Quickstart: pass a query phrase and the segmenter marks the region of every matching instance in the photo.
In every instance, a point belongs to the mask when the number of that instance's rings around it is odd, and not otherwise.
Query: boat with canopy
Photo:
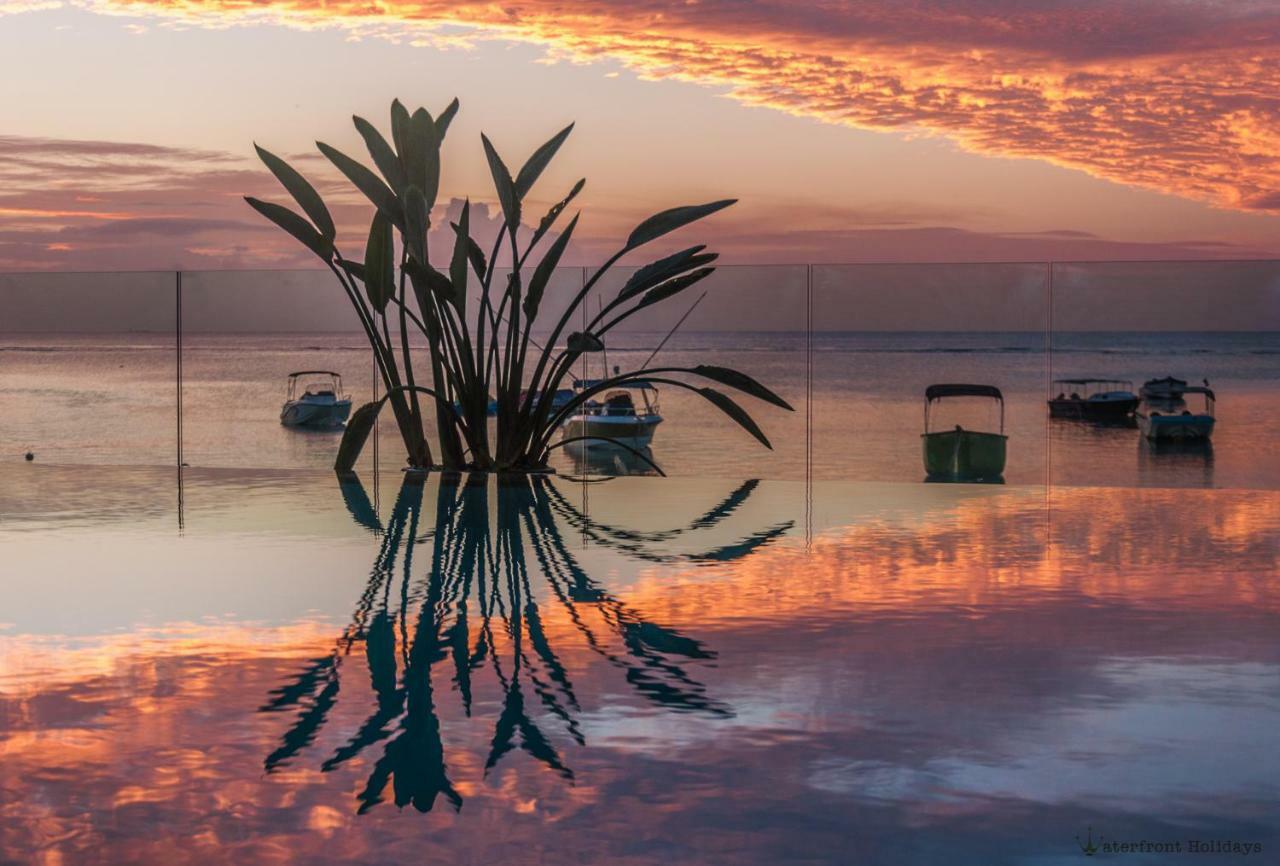
[[[933,384],[925,390],[925,429],[922,435],[922,446],[925,469],[929,480],[972,482],[1001,482],[1006,460],[1007,437],[1004,433],[1005,412],[1003,395],[999,389],[991,385],[973,384]],[[930,429],[935,404],[941,401],[972,398],[995,401],[999,408],[999,432],[970,430],[956,423],[952,429],[935,431]]]

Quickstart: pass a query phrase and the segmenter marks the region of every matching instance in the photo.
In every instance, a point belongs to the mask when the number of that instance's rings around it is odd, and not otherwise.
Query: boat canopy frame
[[[934,401],[954,397],[976,397],[994,399],[1000,406],[1000,434],[1004,436],[1005,420],[1005,405],[1003,395],[999,388],[990,385],[972,384],[936,384],[928,386],[925,391],[924,423],[925,433],[929,432],[930,409]]]
[[[1206,414],[1212,417],[1216,415],[1215,410],[1216,396],[1214,392],[1210,387],[1204,386],[1187,386],[1183,391],[1183,397],[1189,394],[1201,394],[1205,399]]]
[[[305,370],[289,373],[288,378],[287,402],[296,399],[296,390],[299,379],[306,376],[328,376],[333,380],[335,398],[342,398],[342,378],[340,373],[328,370]]]
[[[1052,380],[1052,385],[1088,385],[1092,384],[1103,385],[1125,385],[1129,387],[1126,389],[1132,392],[1133,388],[1133,381],[1113,378],[1062,378]]]

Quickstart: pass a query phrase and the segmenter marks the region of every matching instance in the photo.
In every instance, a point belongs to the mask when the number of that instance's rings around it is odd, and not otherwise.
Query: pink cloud
[[[1280,9],[1260,0],[1165,3],[1152,0],[1087,0],[1083,2],[988,0],[875,0],[865,3],[704,0],[647,0],[624,4],[593,0],[568,5],[550,0],[516,0],[498,5],[439,0],[392,0],[372,5],[352,0],[285,0],[248,4],[233,0],[94,0],[92,8],[107,12],[175,17],[206,25],[271,22],[306,28],[337,26],[371,32],[428,33],[434,42],[495,38],[532,41],[573,60],[616,58],[643,75],[725,85],[738,101],[863,128],[943,135],[978,153],[1039,159],[1116,181],[1241,209],[1280,210]]]

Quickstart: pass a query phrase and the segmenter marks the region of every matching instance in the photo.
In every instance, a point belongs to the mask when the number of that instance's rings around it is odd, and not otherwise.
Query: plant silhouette
[[[445,477],[435,486],[434,525],[424,526],[424,495],[433,487],[414,474],[407,475],[384,525],[355,477],[339,480],[352,521],[378,535],[378,550],[351,619],[330,653],[310,661],[296,676],[269,695],[260,712],[294,712],[294,719],[264,763],[267,772],[276,771],[313,745],[337,703],[342,679],[363,656],[374,704],[363,723],[320,764],[328,772],[380,746],[358,800],[361,814],[386,799],[427,813],[442,797],[457,810],[464,800],[450,777],[438,706],[454,692],[466,719],[474,718],[477,677],[489,677],[502,694],[483,768],[486,775],[517,749],[571,784],[575,777],[549,731],[559,729],[579,746],[587,743],[579,720],[584,702],[544,625],[544,606],[562,609],[585,646],[615,668],[636,695],[665,711],[698,714],[714,720],[733,716],[733,708],[711,696],[689,667],[714,661],[717,654],[699,641],[653,621],[590,576],[569,547],[562,526],[595,544],[647,562],[721,562],[747,556],[791,529],[790,521],[746,536],[740,542],[693,555],[662,552],[674,539],[713,528],[737,512],[758,484],[748,480],[697,519],[671,529],[643,532],[600,523],[572,504],[551,477],[524,474],[497,476]]]

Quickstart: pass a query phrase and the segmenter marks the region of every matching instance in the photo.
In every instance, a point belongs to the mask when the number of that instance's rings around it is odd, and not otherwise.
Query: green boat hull
[[[991,481],[1000,479],[1005,469],[1007,435],[970,431],[958,427],[953,430],[922,434],[924,466],[930,479],[954,481]]]

